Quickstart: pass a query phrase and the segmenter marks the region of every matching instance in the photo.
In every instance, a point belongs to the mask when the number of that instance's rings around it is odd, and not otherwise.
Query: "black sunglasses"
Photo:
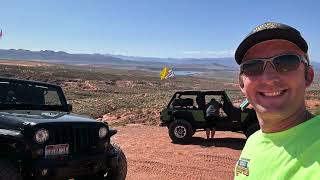
[[[281,73],[286,72],[297,70],[301,62],[305,63],[308,67],[310,65],[309,64],[305,57],[299,55],[293,54],[283,54],[285,55],[281,55],[270,58],[262,59],[253,59],[245,62],[240,65],[240,74],[244,74],[248,76],[257,76],[263,74],[264,71],[266,66],[267,62],[271,62],[270,63],[276,71]]]

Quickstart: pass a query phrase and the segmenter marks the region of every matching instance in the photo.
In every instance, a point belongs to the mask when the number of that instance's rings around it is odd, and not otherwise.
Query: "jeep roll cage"
[[[179,107],[192,107],[193,105],[193,99],[189,98],[181,99],[180,100],[181,96],[186,95],[196,96],[200,102],[205,103],[204,97],[209,95],[220,96],[223,102],[223,104],[222,109],[227,113],[225,114],[229,114],[230,108],[232,105],[231,101],[230,100],[225,91],[221,91],[217,90],[218,91],[178,91],[175,93],[174,94],[170,100],[167,106],[167,109],[170,109],[171,104],[172,104],[174,108],[178,106]],[[199,106],[201,106],[197,100],[198,107]],[[203,107],[199,109],[204,109],[204,107]],[[202,106],[205,106],[203,103]]]

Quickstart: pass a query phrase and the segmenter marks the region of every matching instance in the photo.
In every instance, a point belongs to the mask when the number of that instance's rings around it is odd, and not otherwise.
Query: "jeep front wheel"
[[[107,175],[106,179],[109,180],[124,180],[126,179],[127,171],[127,162],[126,157],[124,153],[120,147],[114,144],[113,143],[114,148],[119,152],[117,166],[110,170]]]
[[[89,180],[87,179],[94,180],[125,180],[127,175],[127,162],[126,157],[124,153],[119,146],[118,146],[114,144],[112,145],[119,153],[117,161],[117,166],[113,167],[111,170],[107,171],[105,170],[93,175],[89,175],[80,177],[74,178],[74,180]]]
[[[22,180],[22,177],[19,172],[17,168],[10,162],[6,160],[2,159],[0,159],[0,177],[1,177],[0,179],[9,180]]]
[[[169,135],[171,139],[174,143],[179,143],[184,142],[190,139],[194,133],[193,129],[190,123],[184,120],[175,120],[177,121],[173,121],[169,126]]]

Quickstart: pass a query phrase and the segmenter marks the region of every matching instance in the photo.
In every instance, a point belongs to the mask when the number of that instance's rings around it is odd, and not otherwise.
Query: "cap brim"
[[[235,53],[235,58],[237,63],[240,64],[245,54],[250,48],[259,43],[265,41],[275,39],[282,39],[287,40],[297,45],[303,52],[307,53],[308,49],[308,46],[306,42],[302,37],[303,36],[298,36],[297,33],[286,29],[280,29],[276,28],[278,29],[269,29],[261,30],[261,31],[250,34],[241,42],[237,49]]]

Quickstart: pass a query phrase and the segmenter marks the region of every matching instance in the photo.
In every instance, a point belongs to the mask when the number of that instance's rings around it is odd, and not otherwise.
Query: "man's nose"
[[[262,76],[267,79],[272,78],[272,79],[278,76],[279,75],[277,71],[274,67],[270,62],[267,62],[265,66],[265,68]]]

